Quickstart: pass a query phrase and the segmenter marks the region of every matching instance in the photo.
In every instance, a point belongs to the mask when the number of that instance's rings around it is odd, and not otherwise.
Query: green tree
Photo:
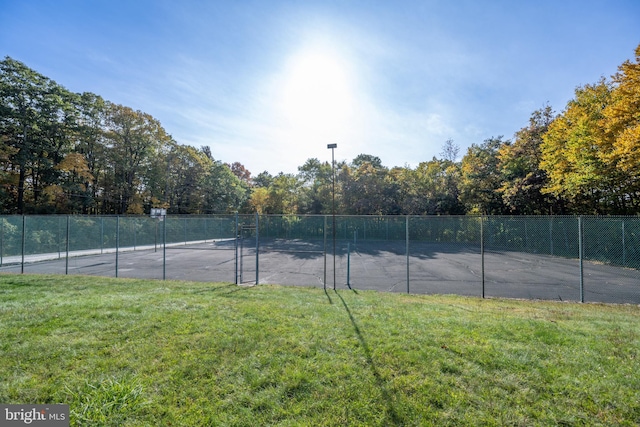
[[[502,186],[499,168],[499,151],[505,143],[500,136],[487,139],[483,144],[472,144],[463,158],[461,163],[460,190],[460,201],[466,206],[468,213],[487,214],[502,214],[506,212],[505,206],[498,190]]]
[[[249,187],[247,183],[239,178],[228,166],[219,161],[214,161],[210,166],[204,178],[204,209],[205,213],[231,213],[239,211],[243,205],[247,202],[249,194]]]
[[[100,213],[100,204],[105,204],[107,195],[103,192],[105,175],[108,168],[108,159],[105,145],[104,136],[106,127],[105,122],[108,103],[99,96],[86,91],[75,98],[78,117],[73,136],[74,140],[74,152],[81,154],[86,162],[88,173],[84,175],[86,179],[78,193],[80,208],[79,213]]]
[[[49,196],[50,202],[58,213],[77,213],[82,212],[85,205],[86,187],[85,183],[92,181],[93,179],[86,161],[82,154],[76,152],[72,152],[67,154],[63,160],[55,166],[60,172],[59,184],[53,184],[44,189],[45,193]]]
[[[378,169],[384,169],[380,158],[376,156],[368,154],[360,154],[353,159],[351,166],[352,168],[356,169],[368,162],[373,168]]]
[[[301,193],[302,183],[294,174],[286,174],[281,172],[275,177],[268,189],[269,193],[267,209],[265,213],[278,214],[297,214],[299,206],[299,198]]]
[[[394,168],[390,173],[397,185],[397,202],[401,208],[401,214],[422,215],[455,215],[464,213],[464,206],[458,201],[458,184],[460,173],[459,165],[449,160],[441,160],[434,157],[431,161],[420,163],[415,169],[403,168]]]
[[[170,138],[157,120],[148,114],[120,105],[112,104],[109,107],[106,126],[105,142],[109,159],[110,177],[107,181],[105,190],[110,194],[113,201],[111,208],[115,213],[122,214],[126,213],[139,214],[143,213],[143,195],[145,188],[145,171],[150,168],[152,159],[158,154],[160,147],[169,143]]]
[[[15,201],[11,201],[9,206],[5,206],[5,210],[14,211],[18,213],[46,211],[48,201],[43,191],[46,187],[57,183],[59,172],[56,167],[70,149],[69,129],[73,126],[74,112],[72,105],[72,94],[52,80],[40,74],[18,61],[6,57],[0,64],[0,135],[7,147],[3,152],[8,155],[8,168],[14,172],[17,178],[15,188],[9,190],[8,194],[15,194]]]
[[[0,209],[10,211],[10,207],[16,199],[15,194],[12,190],[16,189],[18,185],[18,176],[12,166],[11,158],[19,149],[10,146],[7,142],[10,139],[5,135],[0,135]]]
[[[174,143],[171,146],[171,150],[168,156],[171,160],[171,166],[168,170],[165,178],[171,189],[169,197],[169,208],[168,212],[179,214],[193,214],[202,213],[206,203],[205,178],[211,171],[214,162],[208,158],[205,154],[193,147],[181,145]]]
[[[464,206],[458,201],[458,182],[460,178],[460,168],[458,164],[448,160],[441,160],[434,158],[430,161],[420,163],[415,171],[416,175],[416,184],[420,200],[417,206],[419,210],[416,214],[437,215],[455,215],[464,213]]]
[[[382,166],[378,158],[374,156],[361,154],[354,159],[351,168],[345,165],[340,170],[340,188],[342,203],[342,213],[360,215],[372,214],[377,215],[387,214],[394,209],[393,201],[390,197],[391,193],[389,183],[387,179],[388,170]]]
[[[555,213],[562,212],[561,206],[557,206],[555,198],[543,193],[543,189],[548,183],[547,173],[540,166],[542,155],[541,147],[543,142],[543,138],[554,118],[554,113],[549,105],[532,113],[528,126],[523,128],[515,134],[515,140],[511,142],[507,141],[500,148],[498,153],[500,174],[502,175],[502,184],[498,190],[510,213],[531,215],[553,213],[555,208]]]
[[[259,187],[268,188],[272,183],[274,178],[268,171],[264,171],[260,173],[257,176],[252,179],[252,182],[255,187]]]
[[[299,204],[301,213],[310,214],[322,214],[331,212],[332,195],[332,169],[329,162],[320,162],[317,158],[307,159],[304,165],[298,167],[298,176],[302,183],[302,190]]]

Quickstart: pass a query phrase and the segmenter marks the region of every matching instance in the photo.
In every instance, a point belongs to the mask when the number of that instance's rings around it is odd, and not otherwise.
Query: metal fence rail
[[[640,303],[640,217],[542,216],[336,216],[334,234],[332,218],[327,216],[267,215],[235,215],[145,217],[139,216],[0,216],[0,271],[98,275],[129,277],[285,284],[335,287],[339,286],[413,293],[450,293],[466,295],[627,303]]]

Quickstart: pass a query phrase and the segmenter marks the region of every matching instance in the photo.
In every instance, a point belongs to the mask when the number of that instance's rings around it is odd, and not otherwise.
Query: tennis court
[[[117,252],[109,250],[79,252],[68,257],[63,253],[34,256],[23,264],[6,257],[0,272],[61,274],[203,281],[219,281],[244,284],[273,284],[304,286],[347,288],[422,294],[442,293],[475,296],[640,304],[640,271],[591,261],[581,261],[572,258],[514,251],[483,249],[478,245],[388,241],[338,241],[336,245],[335,270],[331,239],[303,240],[299,239],[253,238],[217,239],[160,245],[149,245],[122,249]]]

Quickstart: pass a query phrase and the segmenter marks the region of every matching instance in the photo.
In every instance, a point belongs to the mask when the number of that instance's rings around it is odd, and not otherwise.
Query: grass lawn
[[[135,280],[73,276],[0,275],[0,403],[68,403],[71,411],[71,425],[130,426],[381,425],[640,425],[640,310],[639,306],[607,305],[408,295],[359,291],[263,286],[249,288],[226,284]]]

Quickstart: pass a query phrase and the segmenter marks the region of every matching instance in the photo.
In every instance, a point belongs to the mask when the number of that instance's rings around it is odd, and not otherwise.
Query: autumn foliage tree
[[[445,141],[439,158],[416,159],[417,166],[386,167],[378,156],[362,153],[350,161],[337,160],[335,182],[331,163],[310,158],[294,173],[260,173],[254,177],[240,162],[224,163],[215,159],[210,146],[196,148],[176,142],[155,118],[146,113],[107,101],[92,93],[73,93],[23,64],[7,57],[0,64],[0,213],[142,214],[154,207],[166,208],[170,214],[250,213],[279,214],[326,214],[332,212],[334,189],[336,213],[366,215],[437,215],[482,214],[534,215],[547,214],[640,214],[640,45],[633,60],[625,61],[612,78],[580,86],[562,112],[556,115],[550,105],[533,112],[528,122],[509,139],[496,137],[471,142],[460,160],[458,147],[451,138]]]
[[[236,211],[244,205],[248,190],[246,182],[248,170],[240,180],[226,165],[216,163],[209,153],[176,143],[157,120],[149,114],[103,100],[100,96],[89,93],[75,94],[16,60],[6,57],[0,64],[0,207],[2,213],[69,213],[140,214],[148,212],[151,207],[167,207],[170,213],[226,213]],[[214,194],[220,195],[220,199],[212,200]]]
[[[610,102],[603,111],[602,125],[604,129],[605,151],[603,156],[605,160],[616,165],[619,181],[618,185],[624,196],[624,211],[637,213],[640,203],[640,62],[640,44],[635,51],[635,62],[626,61],[619,67],[619,71],[613,78],[614,85]]]
[[[569,102],[566,109],[550,125],[548,131],[543,137],[541,166],[549,175],[549,182],[544,191],[566,201],[572,212],[595,214],[625,214],[638,213],[640,208],[640,177],[638,171],[640,157],[640,45],[636,51],[636,62],[625,61],[611,82],[602,78],[598,83],[577,88],[574,99]]]
[[[549,181],[546,171],[540,168],[543,138],[554,118],[554,113],[549,105],[531,114],[529,125],[516,132],[513,142],[507,140],[498,150],[498,172],[501,178],[501,184],[497,191],[500,195],[507,210],[510,214],[521,214],[530,215],[556,213],[562,213],[561,207],[556,204],[558,200],[543,192]]]

